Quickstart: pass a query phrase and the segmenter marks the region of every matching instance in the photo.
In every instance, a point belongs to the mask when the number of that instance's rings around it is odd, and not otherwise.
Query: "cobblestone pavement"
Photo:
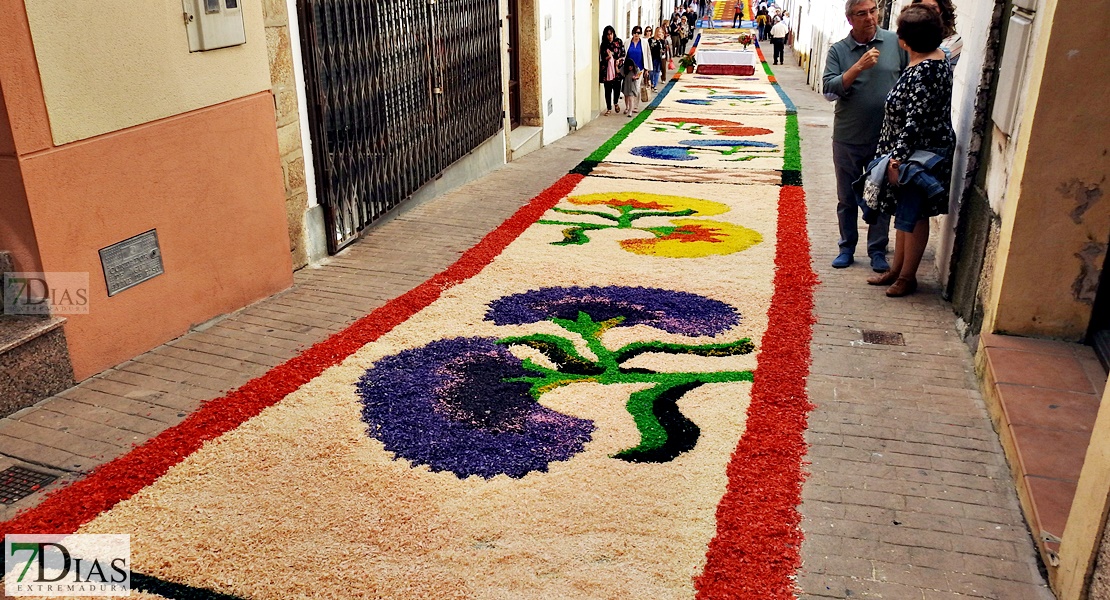
[[[776,68],[780,82],[798,105],[815,268],[820,275],[809,391],[816,408],[810,417],[810,477],[803,491],[804,565],[798,579],[801,598],[882,598],[895,599],[990,598],[998,600],[1052,599],[1041,577],[1002,452],[977,389],[970,352],[954,332],[954,314],[940,298],[935,277],[926,277],[918,295],[892,301],[862,281],[870,271],[862,263],[841,271],[828,266],[836,250],[835,189],[831,166],[831,105],[805,86],[805,74],[788,57],[787,65]],[[296,273],[292,289],[212,322],[37,405],[0,420],[0,469],[17,463],[57,474],[60,479],[45,491],[73,480],[178,422],[203,403],[267,371],[447,267],[465,250],[584,158],[628,120],[604,116],[575,133],[448,194],[402,210],[339,255]],[[902,333],[905,346],[870,345],[861,342],[861,328]],[[41,492],[0,510],[0,520],[41,501]]]

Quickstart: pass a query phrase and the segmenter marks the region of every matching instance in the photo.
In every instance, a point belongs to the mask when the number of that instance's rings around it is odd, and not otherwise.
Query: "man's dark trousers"
[[[858,240],[859,209],[855,192],[851,186],[861,175],[874,156],[877,144],[852,144],[833,140],[833,158],[837,183],[837,193],[838,199],[837,212],[840,236],[839,244],[840,250],[854,253]],[[878,253],[885,254],[889,238],[890,216],[880,215],[876,223],[868,226],[867,241],[867,250],[868,256]]]
[[[780,38],[772,38],[773,50],[773,60],[774,64],[782,64],[784,61],[784,55],[785,37]]]

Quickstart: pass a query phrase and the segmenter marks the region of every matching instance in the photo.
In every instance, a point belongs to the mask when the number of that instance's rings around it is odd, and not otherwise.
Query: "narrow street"
[[[809,446],[801,468],[808,473],[801,488],[801,564],[797,577],[798,598],[835,598],[1045,600],[1053,598],[1039,570],[1032,539],[1021,514],[1010,471],[977,386],[971,349],[957,336],[952,308],[943,300],[932,269],[924,269],[920,292],[893,300],[863,281],[872,271],[862,262],[844,270],[830,267],[836,248],[835,189],[831,153],[832,106],[806,85],[805,76],[788,49],[785,66],[775,66],[775,78],[797,108],[811,268],[820,280],[814,291],[815,318],[809,350],[812,361],[805,387],[812,405],[804,438]],[[192,332],[0,421],[0,467],[26,465],[58,475],[57,480],[37,493],[0,510],[4,521],[43,502],[48,493],[83,479],[90,472],[180,424],[209,400],[221,398],[274,369],[292,372],[305,366],[292,360],[379,308],[379,319],[407,322],[402,299],[456,263],[459,258],[553,185],[564,197],[570,189],[555,185],[630,122],[623,114],[596,119],[572,134],[438,198],[404,206],[340,254],[296,273],[293,288],[232,314],[195,327]],[[399,463],[360,454],[345,466],[326,452],[340,452],[355,430],[320,401],[306,399],[256,411],[257,419],[226,426],[227,438],[214,439],[196,452],[209,455],[180,463],[192,471],[171,470],[154,493],[139,486],[117,508],[107,505],[92,531],[133,526],[132,551],[161,577],[172,578],[169,556],[201,534],[182,523],[180,534],[148,533],[141,515],[171,530],[181,506],[161,512],[156,499],[184,493],[168,487],[173,481],[188,488],[183,472],[204,474],[196,479],[198,503],[213,499],[214,490],[227,489],[232,498],[220,498],[225,508],[239,502],[253,507],[240,513],[274,520],[230,524],[233,533],[279,545],[284,537],[304,533],[289,524],[300,510],[252,495],[255,477],[304,495],[295,496],[316,508],[332,506],[324,496],[344,492],[366,504],[390,503],[377,525],[409,534],[453,533],[471,526],[460,519],[428,520],[396,509],[407,500],[420,507],[434,506],[466,516],[469,499],[488,501],[474,520],[518,520],[545,532],[588,522],[586,515],[517,514],[509,500],[493,498],[493,491],[476,490],[481,478],[461,475],[451,483],[465,484],[474,496],[438,497],[439,484],[413,483],[387,489],[401,473]],[[620,265],[640,265],[617,250],[592,256],[581,253],[561,263],[553,254],[568,248],[578,252],[608,242],[597,223],[587,222],[590,227],[563,235],[580,246],[546,244],[543,256],[514,259],[535,266],[544,285],[640,285],[658,288],[673,280],[677,288],[706,294],[750,282],[754,299],[743,308],[771,304],[772,244],[750,251],[750,264],[767,267],[751,276],[679,267],[640,272],[620,272]],[[541,597],[536,592],[565,565],[548,555],[563,552],[570,557],[603,529],[588,530],[571,542],[551,541],[554,548],[526,547],[524,539],[505,539],[507,546],[543,567],[522,574],[514,595],[512,572],[496,582],[503,586],[487,596],[474,582],[444,567],[420,573],[420,565],[460,562],[479,570],[492,564],[461,557],[449,546],[428,549],[422,563],[407,565],[381,562],[383,589],[415,597]],[[671,558],[663,539],[697,536],[686,529],[671,530],[649,519],[671,511],[681,515],[683,509],[655,505],[644,503],[615,506],[599,500],[608,518],[645,521],[644,530],[611,545],[571,579],[572,585],[545,597],[667,597],[670,572],[649,583],[631,572],[620,579],[605,579],[625,557],[659,556],[662,572]],[[460,335],[490,326],[437,304],[440,318],[386,340],[372,356],[355,355],[350,364],[326,364],[304,384],[320,398],[339,397],[323,378],[365,371],[378,359],[403,356],[401,350],[442,332],[424,332],[435,323]],[[648,177],[649,168],[635,172],[644,190],[670,197],[700,187],[709,190],[699,197],[723,203],[731,196],[758,222],[758,210],[773,213],[779,187],[775,183],[773,196],[758,196],[720,179],[701,184]],[[239,564],[234,577],[199,577],[189,585],[250,597],[277,597],[241,561],[255,559],[234,547],[214,568]],[[517,276],[489,256],[485,280],[474,279],[470,288],[450,277],[434,280],[450,303],[486,302],[474,294],[507,295],[513,286],[492,278],[500,272],[514,285]],[[304,430],[275,428],[268,435],[289,445],[277,461],[250,456],[251,440],[244,431],[278,420],[283,409],[285,418],[319,419]],[[689,411],[699,416],[705,446],[718,443],[712,466],[724,461],[749,423],[729,422],[721,434],[713,428],[721,413]],[[611,456],[627,444],[630,427],[608,439],[595,431],[595,439],[607,449],[590,458],[598,475],[598,489],[618,493],[620,479],[606,480],[617,469]],[[631,176],[600,164],[592,194],[614,193],[616,176]],[[601,431],[609,421],[569,398],[558,397],[558,419],[575,410],[591,415]],[[353,512],[322,516],[318,534],[347,530]],[[549,494],[561,499],[571,478],[559,485],[529,489],[515,498],[525,503]],[[318,473],[296,471],[283,463],[302,451],[321,466]],[[358,475],[338,470],[352,465],[380,469],[386,474],[363,480],[335,480]],[[211,527],[227,516],[198,507],[193,525]],[[432,459],[414,471],[424,475],[450,475]],[[746,314],[758,342],[765,316]],[[760,222],[757,228],[769,242],[783,232]],[[472,548],[487,550],[503,541],[478,537]],[[714,381],[725,390],[741,389],[749,380]],[[703,571],[675,567],[683,584]],[[243,463],[216,454],[223,446],[225,452],[243,451]],[[320,493],[313,494],[313,481],[290,481],[300,476],[319,476]],[[384,556],[402,546],[398,540],[375,548]],[[714,113],[712,106],[698,113],[699,117],[734,118]],[[677,357],[667,372],[691,369]],[[642,484],[664,496],[675,491],[652,488],[665,479]],[[739,166],[755,171],[765,155]],[[690,474],[710,470],[690,459]],[[348,567],[361,556],[352,550],[352,557],[336,560]],[[784,118],[780,113],[754,116],[755,121]],[[863,339],[867,331],[880,333],[877,343]],[[706,488],[725,487],[722,474]],[[295,550],[306,550],[310,542],[298,539]],[[567,465],[552,461],[552,475]],[[752,367],[738,359],[733,371]],[[634,132],[641,135],[650,125],[646,120]],[[273,512],[252,512],[256,503]],[[449,589],[435,587],[440,580],[451,582]],[[539,239],[532,229],[521,240]],[[706,262],[724,268],[740,263]],[[680,335],[663,340],[675,346]],[[684,482],[696,489],[696,476]],[[489,480],[505,487],[504,477]],[[703,512],[712,520],[713,505]],[[214,419],[205,426],[224,427]],[[564,208],[558,215],[579,214]],[[249,473],[256,466],[268,474]],[[687,489],[676,493],[686,501]]]

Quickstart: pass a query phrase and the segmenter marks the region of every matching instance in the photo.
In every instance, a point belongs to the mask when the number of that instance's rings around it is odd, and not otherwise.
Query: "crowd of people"
[[[606,107],[603,116],[623,112],[619,100],[624,99],[623,113],[631,117],[638,111],[641,102],[647,102],[648,90],[657,91],[660,81],[667,80],[667,73],[675,69],[674,58],[685,54],[698,22],[699,2],[675,6],[675,12],[657,27],[635,25],[631,31],[631,37],[627,44],[617,36],[613,26],[605,26],[599,50],[599,66],[600,82],[604,88]],[[701,6],[702,11],[708,10],[705,6]]]
[[[754,18],[757,29],[758,38],[762,41],[773,41],[772,30],[777,24],[782,23],[788,33],[790,29],[790,17],[788,12],[780,9],[773,1],[761,0],[755,7]],[[785,41],[786,37],[784,34],[783,38]]]
[[[676,5],[671,16],[656,27],[634,26],[630,33],[632,38],[626,43],[617,34],[612,25],[604,27],[599,52],[599,81],[604,89],[606,105],[605,115],[622,112],[620,100],[624,99],[623,112],[631,117],[638,110],[640,103],[647,100],[646,88],[656,92],[660,81],[666,81],[668,71],[675,70],[674,58],[686,55],[688,45],[694,37],[694,30],[701,24],[712,24],[713,1],[709,0],[690,0]],[[743,0],[738,0],[735,9],[738,15],[743,14]],[[769,3],[765,0],[759,4],[765,10]]]

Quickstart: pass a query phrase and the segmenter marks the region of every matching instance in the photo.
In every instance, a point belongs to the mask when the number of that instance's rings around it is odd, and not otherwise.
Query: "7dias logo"
[[[0,294],[3,298],[3,312],[14,315],[89,314],[89,274],[85,272],[51,272],[47,273],[13,272],[3,274],[3,287]]]
[[[4,536],[4,591],[7,596],[20,597],[101,596],[127,596],[130,592],[130,536],[81,534],[67,535],[12,535]]]

